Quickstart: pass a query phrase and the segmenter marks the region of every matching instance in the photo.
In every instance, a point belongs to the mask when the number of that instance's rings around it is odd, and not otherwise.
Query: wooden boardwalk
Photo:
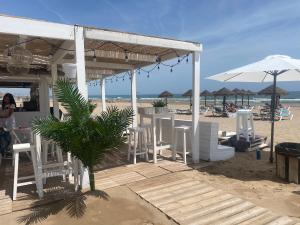
[[[96,187],[104,189],[120,185],[126,185],[133,191],[145,200],[160,210],[179,224],[187,225],[208,224],[225,225],[240,224],[244,225],[249,224],[261,225],[259,224],[278,225],[300,225],[287,216],[279,216],[264,208],[258,206],[248,201],[242,199],[231,194],[226,193],[198,180],[194,180],[179,172],[192,169],[181,163],[176,163],[168,161],[163,161],[155,165],[147,163],[143,163],[116,168],[107,170],[97,173]]]
[[[155,164],[142,162],[135,165],[123,165],[116,167],[95,172],[96,188],[103,190],[121,185],[125,185],[138,195],[171,218],[179,224],[193,225],[196,224],[240,224],[247,225],[245,224],[294,225],[300,225],[287,216],[279,216],[264,208],[257,206],[252,203],[213,187],[201,181],[188,177],[188,173],[182,171],[192,171],[192,168],[181,163],[166,160],[162,160]],[[19,193],[17,201],[11,201],[11,181],[12,168],[2,170],[1,175],[10,175],[6,182],[0,182],[0,215],[27,208],[37,199],[33,189]]]

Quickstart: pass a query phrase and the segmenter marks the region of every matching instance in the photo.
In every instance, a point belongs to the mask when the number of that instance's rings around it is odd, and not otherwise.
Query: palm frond
[[[57,99],[68,112],[71,116],[81,116],[85,114],[89,115],[94,108],[80,93],[77,87],[73,85],[69,82],[66,80],[60,79],[60,81],[59,79],[54,87],[54,92]]]

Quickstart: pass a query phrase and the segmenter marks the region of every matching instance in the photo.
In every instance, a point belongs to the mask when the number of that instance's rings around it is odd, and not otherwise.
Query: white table
[[[168,149],[172,148],[174,127],[174,114],[172,113],[159,113],[155,114],[140,114],[140,123],[142,127],[144,124],[144,120],[145,118],[149,118],[151,120],[151,124],[152,130],[151,128],[152,136],[152,143],[151,147],[153,148],[153,162],[156,163],[157,163],[157,152],[164,149]],[[163,143],[162,140],[162,127],[161,120],[163,119],[171,119],[171,128],[172,126],[171,133],[171,143]],[[156,131],[156,122],[159,118],[159,139],[157,142]]]

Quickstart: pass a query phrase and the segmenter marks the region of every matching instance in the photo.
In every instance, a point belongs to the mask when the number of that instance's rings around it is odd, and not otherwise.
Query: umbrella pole
[[[206,95],[205,97],[205,108],[206,106]]]
[[[223,112],[225,112],[225,108],[226,96],[223,96]]]
[[[269,159],[272,164],[273,162],[273,154],[274,138],[274,127],[275,123],[274,125],[275,119],[275,97],[276,89],[277,75],[275,74],[272,75],[274,76],[273,87],[272,99],[271,106],[271,142],[270,151],[270,155]]]
[[[190,111],[192,108],[192,97],[190,95]]]
[[[237,107],[237,95],[235,95],[235,104]]]
[[[250,96],[248,94],[248,106],[250,106],[249,102]]]
[[[242,107],[244,103],[244,96],[242,94]]]

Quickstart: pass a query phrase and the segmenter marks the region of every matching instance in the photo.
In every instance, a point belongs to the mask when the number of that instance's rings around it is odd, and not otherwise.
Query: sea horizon
[[[281,97],[281,102],[300,102],[300,91],[289,91],[287,95]],[[158,94],[137,94],[137,98],[138,100],[149,101],[153,101],[159,99]],[[130,100],[131,96],[130,95],[120,94],[119,95],[115,94],[116,95],[106,95],[106,99],[109,100]],[[252,96],[248,99],[252,102],[266,102],[270,101],[270,96],[256,95]],[[189,101],[189,97],[183,97],[182,94],[173,94],[173,98],[167,98],[173,101]],[[98,95],[89,95],[89,99],[101,99],[101,95],[100,94]],[[232,96],[230,96],[226,98],[229,101],[234,101],[236,97]],[[207,97],[207,101],[211,102],[212,101],[214,100],[214,97]],[[244,99],[245,103],[247,100],[247,96],[245,96]],[[220,101],[222,97],[217,97],[217,100]],[[238,100],[241,101],[241,97],[239,95]],[[201,100],[204,100],[203,96],[202,98],[201,96]]]

